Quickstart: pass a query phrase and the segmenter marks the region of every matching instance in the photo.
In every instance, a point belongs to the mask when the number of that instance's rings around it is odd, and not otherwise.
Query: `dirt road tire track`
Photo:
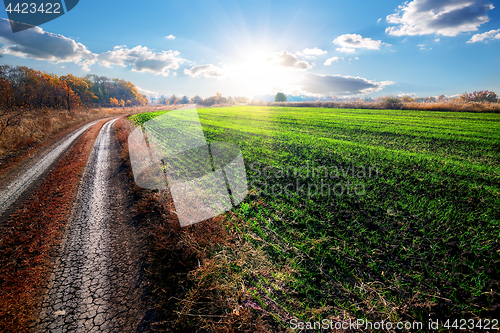
[[[41,332],[129,332],[144,331],[143,319],[145,312],[145,302],[143,296],[141,265],[142,241],[138,231],[131,223],[130,210],[131,201],[128,191],[127,180],[122,163],[119,157],[119,148],[114,136],[113,126],[116,119],[106,123],[99,134],[88,162],[68,230],[43,300],[38,323],[34,331]]]
[[[14,211],[18,203],[21,203],[25,197],[29,195],[29,189],[33,189],[37,181],[40,180],[59,159],[85,131],[98,121],[92,121],[77,129],[55,145],[49,152],[35,161],[29,161],[29,166],[23,173],[16,175],[14,170],[7,175],[3,176],[2,180],[7,182],[9,178],[14,180],[0,186],[0,226],[7,220],[9,215]]]

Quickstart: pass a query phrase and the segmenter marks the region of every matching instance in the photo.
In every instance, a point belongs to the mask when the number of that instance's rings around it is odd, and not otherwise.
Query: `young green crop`
[[[243,154],[251,193],[264,200],[265,205],[257,204],[249,198],[233,211],[249,222],[251,229],[240,233],[252,232],[259,237],[248,238],[257,247],[262,248],[277,265],[288,265],[295,272],[283,279],[291,292],[274,299],[288,312],[299,319],[318,320],[347,313],[358,318],[374,320],[417,320],[479,317],[491,318],[500,302],[498,277],[500,269],[500,114],[387,110],[370,110],[240,106],[224,108],[199,109],[198,113],[207,141],[224,141],[238,144]],[[318,190],[326,182],[331,186],[344,185],[342,194]],[[134,115],[133,120],[139,125],[162,112]],[[359,191],[345,192],[349,185]],[[285,193],[287,186],[294,189]]]

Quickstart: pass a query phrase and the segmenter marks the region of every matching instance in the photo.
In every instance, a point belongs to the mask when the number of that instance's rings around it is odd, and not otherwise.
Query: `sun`
[[[237,84],[241,86],[247,94],[251,96],[275,93],[279,90],[286,90],[293,82],[296,75],[294,71],[274,63],[271,58],[273,53],[265,50],[252,50],[247,53],[244,60],[240,64],[236,66],[234,75],[236,79]]]

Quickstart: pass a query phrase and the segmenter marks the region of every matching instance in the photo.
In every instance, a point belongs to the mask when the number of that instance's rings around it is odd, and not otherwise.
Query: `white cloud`
[[[15,33],[12,32],[9,20],[0,17],[0,43],[5,45],[0,49],[0,53],[25,58],[40,60],[52,61],[58,63],[72,62],[81,66],[83,70],[90,71],[89,66],[95,63],[97,55],[89,51],[86,46],[60,34],[56,34],[44,31],[41,27],[36,27]]]
[[[120,46],[116,46],[112,51],[109,51],[99,54],[98,59],[100,64],[107,67],[112,67],[112,65],[118,65],[123,67],[132,66],[132,71],[141,72],[150,72],[156,75],[167,76],[170,74],[170,70],[174,70],[179,68],[179,65],[186,61],[185,59],[181,58],[179,52],[170,50],[168,51],[155,52],[147,47],[139,45],[129,50],[124,44]]]
[[[340,48],[336,48],[337,51],[344,53],[353,53],[357,50],[354,48],[349,48],[344,47]]]
[[[174,40],[176,37],[172,35],[169,35],[164,37],[167,39]]]
[[[208,64],[204,65],[196,65],[192,67],[189,69],[184,69],[184,73],[187,75],[194,77],[198,77],[213,78],[221,79],[227,76],[228,76],[228,71],[224,68],[211,64]]]
[[[302,70],[306,70],[312,67],[307,61],[299,61],[296,56],[285,50],[279,53],[274,53],[270,58],[269,56],[268,61],[276,65],[282,66],[284,67]]]
[[[149,96],[158,95],[160,94],[157,92],[151,91],[146,89],[142,89],[142,88],[136,85],[136,87],[139,93]]]
[[[11,29],[9,20],[0,18],[0,44],[5,44],[0,50],[0,54],[6,54],[23,58],[28,58],[55,62],[60,63],[72,62],[81,66],[83,70],[90,71],[89,67],[97,62],[103,66],[110,67],[117,65],[124,67],[131,66],[132,71],[141,72],[150,72],[156,75],[168,76],[171,70],[178,69],[180,64],[187,61],[180,57],[180,53],[173,50],[157,52],[140,45],[130,49],[123,45],[115,46],[114,49],[100,54],[95,54],[88,50],[86,46],[62,35],[52,33],[44,31],[39,27],[34,27],[30,29],[18,32],[14,34]]]
[[[354,53],[357,49],[361,48],[372,49],[380,49],[380,45],[385,45],[390,46],[390,44],[384,43],[380,40],[374,40],[370,38],[365,38],[360,35],[356,34],[345,34],[336,38],[333,43],[342,47],[336,49],[337,51],[347,53]]]
[[[310,55],[317,56],[322,55],[327,53],[327,51],[322,50],[316,47],[312,48],[314,49],[307,48],[302,51],[302,53],[306,55]]]
[[[489,21],[489,19],[487,11],[494,8],[493,4],[482,0],[414,0],[399,6],[397,12],[386,17],[387,22],[397,26],[386,27],[386,33],[397,36],[410,35],[421,35],[432,34],[448,36],[455,36],[462,32],[476,31],[479,26]]]
[[[421,49],[426,49],[426,44],[418,44],[417,47],[419,47]]]
[[[491,30],[487,32],[481,34],[477,34],[473,35],[469,41],[466,42],[468,43],[482,42],[486,42],[489,40],[496,39],[500,39],[500,29],[496,29],[498,30]]]
[[[146,47],[141,46],[137,46],[132,49],[128,49],[125,45],[117,46],[112,50],[97,55],[89,51],[84,45],[64,36],[43,31],[40,27],[36,27],[13,34],[11,30],[9,21],[5,19],[0,19],[0,43],[7,44],[0,49],[0,53],[11,55],[24,58],[30,58],[40,60],[53,61],[57,63],[64,62],[72,62],[82,66],[83,70],[90,71],[89,66],[99,61],[100,64],[111,68],[113,64],[125,67],[131,66],[133,71],[142,72],[150,72],[156,75],[168,76],[170,69],[177,69],[185,60],[179,57],[179,52],[175,51],[170,51],[154,52]]]
[[[377,21],[378,24],[382,19],[383,18],[379,18]]]
[[[355,60],[359,60],[359,57],[354,57]]]
[[[332,57],[326,60],[324,64],[325,66],[329,66],[330,65],[334,62],[339,62],[337,61],[342,60],[345,58],[341,58],[337,56],[333,56],[335,57]]]
[[[396,95],[399,97],[405,97],[405,96],[413,98],[418,97],[416,93],[400,93]]]
[[[306,73],[298,83],[302,92],[307,94],[320,95],[356,95],[367,94],[382,90],[385,86],[395,84],[391,81],[386,81],[378,82],[359,77],[335,75],[322,75],[310,73]]]
[[[434,39],[435,42],[439,42],[440,40],[440,38],[438,38]]]

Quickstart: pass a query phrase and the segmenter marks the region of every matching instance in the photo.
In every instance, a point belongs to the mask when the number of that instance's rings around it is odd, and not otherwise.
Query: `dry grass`
[[[50,260],[53,252],[59,247],[77,191],[80,180],[95,139],[104,122],[103,120],[87,131],[58,163],[50,173],[40,184],[22,206],[17,209],[1,229],[0,250],[0,332],[24,332],[28,330],[38,305],[52,265]]]
[[[280,324],[272,321],[271,315],[253,299],[252,292],[254,288],[248,284],[247,279],[256,279],[273,271],[277,270],[263,252],[253,247],[252,243],[240,237],[238,231],[241,222],[235,214],[230,213],[184,228],[180,227],[169,191],[165,190],[154,193],[142,192],[142,198],[137,203],[137,212],[141,218],[147,222],[146,229],[149,234],[149,277],[154,287],[153,292],[159,311],[158,321],[152,326],[158,330],[228,332],[257,332],[280,331]],[[282,319],[288,318],[287,314],[276,309],[275,314]]]
[[[441,101],[443,102],[428,103],[420,102],[422,103],[415,102],[411,102],[403,103],[403,109],[408,110],[440,111],[448,111],[471,112],[493,112],[495,113],[500,112],[500,103],[480,102],[469,102],[447,101]]]
[[[424,102],[401,102],[393,107],[389,107],[382,102],[351,101],[345,102],[291,102],[269,103],[256,103],[260,105],[292,107],[314,107],[337,108],[366,109],[393,109],[412,110],[435,111],[448,111],[471,112],[500,112],[500,103],[478,102],[464,102],[453,100],[430,103]]]
[[[66,110],[37,110],[27,111],[22,115],[17,124],[9,127],[0,135],[0,160],[5,160],[16,156],[21,152],[39,143],[72,126],[84,123],[92,120],[124,114],[128,114],[149,111],[156,111],[159,106],[143,106],[141,107],[107,108],[87,109],[79,109],[69,112]],[[0,117],[0,125],[3,120]]]

